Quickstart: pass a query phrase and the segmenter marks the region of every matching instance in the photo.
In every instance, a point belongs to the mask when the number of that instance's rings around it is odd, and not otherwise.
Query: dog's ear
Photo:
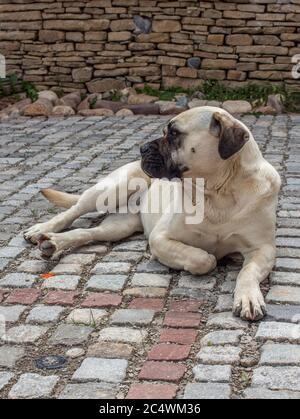
[[[230,117],[225,114],[216,111],[213,115],[210,126],[210,132],[215,136],[219,138],[219,146],[218,148],[221,158],[225,160],[229,158],[240,150],[245,144],[249,139],[249,133],[238,124],[233,121]]]

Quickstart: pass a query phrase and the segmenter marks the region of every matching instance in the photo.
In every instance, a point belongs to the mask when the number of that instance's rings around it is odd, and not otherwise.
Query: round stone
[[[66,353],[66,356],[70,358],[76,358],[81,356],[84,355],[85,351],[81,348],[73,348],[69,349]]]
[[[62,356],[52,355],[48,356],[41,357],[36,360],[36,364],[37,368],[42,369],[59,369],[64,367],[67,362],[66,358]]]
[[[192,57],[187,60],[187,66],[190,68],[198,69],[200,68],[201,60],[199,57]]]

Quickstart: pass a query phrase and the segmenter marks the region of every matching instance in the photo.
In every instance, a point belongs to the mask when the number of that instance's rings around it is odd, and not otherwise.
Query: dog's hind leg
[[[77,229],[61,233],[48,233],[40,236],[38,242],[39,248],[44,256],[49,258],[56,252],[74,247],[78,247],[95,241],[109,241],[113,242],[121,240],[130,236],[134,233],[139,231],[143,231],[143,227],[139,215],[133,214],[110,214],[98,227],[87,229]]]
[[[130,189],[129,185],[131,180],[140,179],[144,180],[144,188],[146,188],[150,178],[144,174],[141,168],[141,163],[138,161],[126,165],[116,170],[102,180],[97,184],[86,191],[81,195],[75,205],[74,205],[66,211],[56,216],[48,222],[43,223],[39,223],[25,231],[24,238],[33,243],[37,243],[37,240],[41,234],[53,233],[57,233],[62,231],[68,227],[79,217],[89,212],[93,212],[97,211],[102,214],[107,213],[113,213],[117,211],[117,208],[127,205],[128,198],[136,191]],[[112,207],[103,205],[107,200],[112,203]],[[54,190],[50,193],[54,194]],[[113,199],[109,199],[111,196]]]

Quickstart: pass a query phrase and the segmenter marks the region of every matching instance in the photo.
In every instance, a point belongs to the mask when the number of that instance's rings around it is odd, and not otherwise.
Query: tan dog
[[[200,107],[185,112],[175,117],[168,125],[163,137],[141,147],[142,160],[127,165],[115,171],[79,197],[51,190],[43,191],[44,195],[55,204],[69,209],[47,222],[38,224],[26,231],[24,235],[26,239],[37,244],[44,255],[50,257],[54,252],[96,241],[117,241],[125,238],[138,231],[144,231],[148,238],[152,255],[162,263],[172,268],[186,270],[194,274],[204,274],[216,268],[217,260],[230,253],[239,252],[244,256],[244,265],[238,276],[235,290],[233,313],[249,320],[258,320],[265,315],[265,304],[259,285],[268,275],[273,266],[275,258],[275,233],[277,200],[281,182],[278,173],[263,157],[249,129],[222,109],[211,107]],[[196,224],[186,224],[186,213],[172,213],[168,200],[162,199],[160,203],[160,212],[156,214],[146,212],[108,215],[98,227],[89,229],[77,229],[63,233],[59,233],[70,226],[75,219],[84,214],[99,209],[98,200],[104,192],[109,195],[112,191],[112,187],[117,185],[122,192],[118,201],[119,208],[126,206],[132,189],[127,196],[129,181],[134,178],[143,178],[149,186],[152,178],[166,177],[171,180],[174,176],[182,178],[204,178],[205,211],[203,221]],[[142,206],[145,199],[157,200],[169,181],[156,179],[142,195]],[[182,188],[182,182],[176,182],[177,187]]]

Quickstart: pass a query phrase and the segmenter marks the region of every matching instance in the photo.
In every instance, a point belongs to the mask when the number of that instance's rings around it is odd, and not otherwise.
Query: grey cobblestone
[[[281,366],[277,367],[264,366],[256,369],[255,368],[252,382],[253,386],[266,387],[272,390],[283,390],[300,391],[300,368],[298,367]]]
[[[256,336],[257,339],[261,341],[272,340],[276,342],[281,342],[285,340],[288,340],[292,342],[300,342],[300,325],[296,324],[292,324],[280,322],[262,322],[259,326]]]
[[[193,369],[193,371],[195,378],[195,380],[199,382],[217,382],[221,383],[225,382],[225,383],[230,381],[231,375],[231,367],[228,365],[210,365],[198,364],[200,365],[196,365]]]
[[[26,306],[19,305],[16,305],[12,306],[0,306],[0,316],[3,316],[6,322],[17,322],[22,314],[26,309]]]
[[[80,280],[80,276],[74,275],[56,275],[56,276],[46,279],[43,283],[42,288],[48,288],[66,290],[75,290]]]
[[[118,389],[112,385],[105,383],[83,383],[81,384],[68,384],[60,394],[59,399],[72,399],[76,400],[81,399],[89,399],[87,400],[96,399],[115,399]]]
[[[9,393],[9,398],[14,399],[18,399],[22,398],[29,399],[44,398],[50,395],[54,387],[58,383],[59,377],[53,375],[45,377],[37,374],[28,373],[22,375],[19,380],[12,388]]]
[[[48,328],[47,327],[37,326],[22,325],[20,326],[16,326],[9,329],[6,332],[2,337],[2,340],[6,342],[15,343],[33,343],[35,342],[46,333]]]
[[[241,330],[226,330],[222,331],[217,331],[211,332],[205,335],[201,340],[201,345],[203,346],[222,345],[229,344],[234,345],[239,343],[240,339],[244,332]]]
[[[127,343],[141,343],[146,336],[147,336],[147,332],[143,330],[139,330],[125,327],[107,327],[109,328],[102,329],[102,330],[99,335],[99,340],[110,341],[122,342]]]
[[[72,379],[76,381],[103,381],[107,382],[116,383],[121,382],[125,377],[128,364],[127,360],[119,359],[113,359],[91,358],[86,358],[81,365],[75,372]]]
[[[2,390],[9,382],[12,378],[13,378],[14,374],[10,372],[0,371],[0,390]]]
[[[203,399],[229,399],[231,391],[230,390],[230,386],[226,384],[212,383],[189,383],[186,387],[184,394],[184,399],[194,399],[198,400]]]
[[[37,305],[31,310],[26,319],[27,324],[28,323],[46,323],[53,322],[58,320],[61,314],[65,309],[64,307],[59,306],[55,306]]]
[[[266,302],[273,303],[294,304],[300,305],[300,287],[285,286],[281,286],[277,285],[273,286],[269,292],[266,297]]]
[[[53,345],[65,345],[70,346],[77,345],[86,341],[93,329],[90,327],[71,324],[60,324],[56,330],[49,340],[49,343]]]
[[[241,349],[236,347],[230,346],[215,346],[211,347],[207,346],[201,349],[196,356],[201,362],[209,364],[237,364],[240,359]]]
[[[4,346],[0,346],[0,365],[1,367],[12,368],[15,366],[16,362],[22,358],[25,354],[25,349],[22,347],[16,346],[2,345]]]
[[[261,365],[293,365],[300,366],[300,345],[282,344],[265,344],[262,348],[262,352],[260,362]]]
[[[14,288],[18,287],[22,288],[31,287],[34,282],[35,282],[36,278],[36,276],[28,274],[20,273],[12,273],[4,276],[4,278],[0,280],[0,287],[10,287]]]
[[[146,325],[151,323],[155,314],[155,311],[147,309],[120,309],[115,311],[113,315],[111,317],[111,323],[114,324],[123,324],[142,325]]]
[[[131,284],[132,286],[136,286],[155,287],[168,287],[170,283],[171,276],[169,275],[156,274],[144,273],[137,273],[132,277]]]

